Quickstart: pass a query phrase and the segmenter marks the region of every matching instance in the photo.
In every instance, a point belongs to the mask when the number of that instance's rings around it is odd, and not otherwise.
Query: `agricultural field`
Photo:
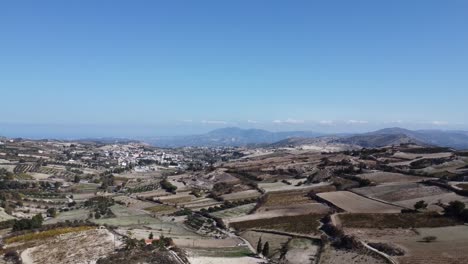
[[[179,193],[177,194],[160,197],[157,198],[157,200],[161,203],[171,205],[177,205],[185,203],[191,202],[195,197],[186,192],[187,193]]]
[[[88,219],[90,211],[86,209],[76,209],[78,210],[74,210],[66,211],[58,213],[56,217],[53,217],[46,220],[46,223],[49,224],[57,223],[67,221],[84,220]]]
[[[124,228],[131,229],[135,228],[139,226],[145,226],[156,229],[162,229],[161,227],[162,221],[160,220],[145,214],[139,215],[132,215],[109,218],[93,219],[92,222],[101,225],[110,225]],[[167,225],[172,226],[170,223]]]
[[[221,241],[217,239],[208,239],[198,234],[193,231],[186,228],[180,223],[173,223],[169,221],[161,221],[158,223],[154,223],[145,225],[135,226],[122,226],[117,229],[116,232],[122,235],[127,236],[138,239],[146,239],[152,232],[155,237],[158,237],[162,235],[171,237],[174,241],[174,243],[179,243],[180,240],[183,245],[187,245],[191,246],[194,245],[194,241],[198,241],[201,242],[205,241],[209,241],[209,246],[213,247],[214,241]],[[229,246],[236,243],[231,241],[230,241],[228,245]]]
[[[323,204],[319,203],[312,203],[308,204],[304,204],[292,205],[288,207],[283,207],[280,209],[265,210],[258,212],[253,213],[255,214],[249,214],[241,216],[231,217],[233,218],[226,219],[226,222],[230,222],[230,223],[247,221],[263,219],[274,218],[284,216],[298,216],[310,214],[310,215],[315,214],[321,215],[326,214],[330,211],[330,208]]]
[[[193,200],[179,204],[180,206],[194,210],[198,210],[204,208],[206,208],[219,205],[223,203],[210,198],[205,197],[201,197],[199,198],[194,198]]]
[[[415,176],[398,173],[385,172],[379,171],[374,171],[376,172],[371,172],[358,175],[358,177],[365,179],[367,179],[377,184],[393,183],[416,182],[423,180],[427,180],[429,178],[423,177]]]
[[[452,156],[453,154],[450,152],[430,153],[415,153],[401,152],[397,152],[392,156],[394,157],[411,160],[422,159],[420,158],[428,159],[447,158]]]
[[[312,203],[316,202],[310,198],[308,191],[283,191],[281,192],[271,192],[266,194],[264,198],[264,202],[262,202],[262,207],[267,207],[288,206],[294,204],[303,204]]]
[[[318,214],[309,214],[307,215],[283,216],[260,219],[250,220],[235,222],[230,222],[230,227],[234,228],[237,230],[246,230],[253,229],[272,230],[281,231],[289,233],[300,234],[314,235],[318,235],[319,233],[318,227],[320,226],[320,220],[325,216]]]
[[[248,204],[239,206],[232,208],[223,210],[216,212],[210,214],[214,216],[225,219],[227,219],[244,216],[254,209],[255,205],[253,202],[252,204]]]
[[[418,213],[396,214],[378,214],[348,213],[343,213],[336,216],[341,224],[342,227],[349,228],[407,228],[405,229],[424,227],[439,227],[459,225],[461,222],[452,218],[449,218],[436,213]]]
[[[223,195],[221,196],[224,200],[229,201],[245,200],[246,199],[256,198],[260,196],[262,194],[255,190],[247,190],[245,191],[237,192]]]
[[[156,215],[167,214],[175,212],[177,210],[175,207],[166,205],[153,205],[155,206],[148,207],[144,209],[144,210]]]
[[[262,243],[269,242],[271,256],[274,258],[278,258],[280,253],[280,249],[290,241],[294,237],[287,235],[283,235],[264,232],[252,231],[244,231],[240,233],[241,237],[249,242],[249,244],[256,248],[258,242],[261,237]]]
[[[390,202],[393,202],[411,199],[447,193],[449,192],[437,186],[428,186],[423,184],[417,183],[397,183],[390,185],[385,185],[366,187],[354,189],[353,191],[362,195]]]
[[[350,250],[338,249],[331,247],[326,247],[323,251],[320,257],[319,264],[337,263],[356,264],[387,264],[388,262],[382,258],[369,254],[359,252]]]
[[[316,195],[321,198],[331,203],[337,207],[347,212],[358,213],[396,213],[400,212],[402,208],[397,206],[392,205],[373,200],[367,198],[351,192],[345,191],[339,191],[335,192],[320,193]]]
[[[395,183],[397,184],[375,186],[353,189],[353,191],[362,195],[392,203],[407,208],[412,208],[415,203],[422,200],[429,204],[429,209],[437,211],[443,210],[440,206],[434,205],[440,203],[447,203],[451,201],[458,200],[468,203],[468,197],[461,196],[437,186],[431,186],[418,183]]]
[[[403,264],[424,263],[437,263],[460,264],[465,263],[468,256],[466,249],[466,245],[468,242],[468,226],[463,225],[428,228],[417,228],[413,230],[397,229],[352,229],[346,230],[347,233],[355,235],[364,240],[372,242],[378,242],[396,245],[405,251],[404,255],[394,257],[398,262]],[[433,237],[436,239],[432,242],[425,242],[425,237]]]
[[[99,190],[99,186],[98,184],[88,183],[78,183],[72,187],[72,192],[75,193],[94,193],[98,191]]]
[[[128,207],[130,207],[136,209],[143,209],[148,208],[154,206],[158,205],[157,204],[153,202],[145,201],[131,197],[122,195],[123,196],[117,196],[113,197],[114,200],[118,202],[120,202],[124,204]]]

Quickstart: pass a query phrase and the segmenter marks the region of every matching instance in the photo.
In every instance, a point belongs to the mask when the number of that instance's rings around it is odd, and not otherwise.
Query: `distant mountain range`
[[[163,137],[146,140],[147,142],[156,146],[163,147],[201,146],[243,146],[257,144],[268,144],[289,138],[313,138],[324,135],[323,133],[319,133],[307,131],[274,132],[258,129],[243,129],[235,127],[229,127],[227,128],[217,129],[205,134],[184,136],[167,137]]]
[[[156,146],[163,147],[202,146],[242,146],[264,144],[269,144],[273,147],[288,146],[297,146],[311,144],[318,142],[324,142],[346,144],[369,148],[393,145],[398,145],[402,143],[413,143],[421,145],[430,145],[460,149],[468,149],[468,132],[464,131],[421,130],[414,131],[401,128],[387,128],[369,133],[329,135],[317,132],[303,131],[274,132],[258,129],[244,129],[233,127],[229,127],[211,131],[205,134],[197,135],[170,137],[162,137],[145,141]]]

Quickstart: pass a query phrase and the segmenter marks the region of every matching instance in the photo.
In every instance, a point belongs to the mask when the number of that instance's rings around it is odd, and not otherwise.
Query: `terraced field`
[[[468,258],[468,252],[465,247],[468,243],[468,226],[462,225],[454,226],[430,228],[418,228],[413,231],[402,229],[359,229],[351,230],[353,234],[364,240],[369,241],[395,244],[399,247],[404,249],[405,253],[403,256],[395,257],[400,264],[425,264],[429,263],[440,264],[464,264]],[[429,236],[437,237],[435,241],[430,243],[424,242],[423,238]]]
[[[260,196],[262,194],[256,190],[247,190],[245,191],[237,192],[223,195],[221,196],[224,200],[229,201],[245,200],[246,199],[256,198]]]
[[[449,191],[436,186],[432,186],[416,183],[400,183],[394,184],[376,186],[353,189],[353,192],[355,192],[365,196],[393,203],[397,205],[409,208],[412,208],[415,203],[422,200],[429,204],[429,210],[442,211],[443,209],[435,204],[440,203],[448,203],[451,201],[458,200],[468,204],[468,197],[461,196]]]
[[[269,218],[252,220],[230,223],[230,226],[238,230],[259,229],[271,230],[275,230],[293,233],[315,235],[319,234],[318,228],[320,224],[320,218],[321,220],[325,215],[315,214],[309,214],[307,215],[284,216]]]
[[[316,194],[323,199],[324,199],[347,212],[358,213],[398,213],[403,208],[383,203],[373,200],[367,198],[348,191],[338,191],[336,192],[329,192]]]
[[[253,204],[249,204],[243,205],[228,209],[219,211],[217,212],[211,213],[211,215],[225,219],[226,219],[243,216],[248,214],[255,206],[255,203],[251,203]]]
[[[462,222],[434,213],[392,214],[381,214],[346,213],[336,215],[342,227],[349,228],[408,228],[431,227],[439,227],[459,225]]]
[[[408,182],[416,182],[427,179],[427,178],[423,177],[407,175],[398,173],[385,172],[379,171],[374,172],[366,173],[358,175],[358,177],[369,180],[372,182],[379,184],[389,183]]]
[[[384,185],[368,187],[353,189],[353,191],[362,195],[390,202],[394,202],[413,199],[436,195],[444,194],[449,192],[439,187],[435,186],[428,186],[423,184],[415,183],[402,183],[400,184]]]

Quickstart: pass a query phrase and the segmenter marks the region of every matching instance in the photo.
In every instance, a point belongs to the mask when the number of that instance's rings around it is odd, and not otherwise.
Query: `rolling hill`
[[[345,144],[369,148],[386,146],[391,145],[398,145],[404,143],[412,143],[422,145],[431,145],[445,147],[450,147],[456,149],[468,149],[468,132],[462,131],[420,130],[410,130],[396,127],[394,128],[387,128],[371,132],[358,134],[342,134],[328,135],[320,133],[308,131],[297,131],[275,132],[259,129],[245,129],[234,127],[228,127],[214,130],[205,134],[182,136],[153,138],[144,141],[159,147],[207,146],[209,147],[218,146],[242,146],[264,144],[269,144],[270,147],[297,146],[319,143],[323,144],[323,142]]]

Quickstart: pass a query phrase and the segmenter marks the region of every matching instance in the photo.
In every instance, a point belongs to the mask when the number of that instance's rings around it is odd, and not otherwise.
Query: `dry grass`
[[[177,210],[174,207],[166,205],[155,205],[157,206],[150,207],[143,209],[146,211],[148,211],[152,213],[160,213],[173,211]]]
[[[350,228],[411,228],[434,227],[452,226],[462,224],[460,221],[434,213],[419,213],[397,214],[372,214],[354,213],[352,214],[341,214],[338,216],[341,221],[343,227]]]
[[[316,195],[323,199],[348,212],[355,213],[397,213],[401,211],[401,207],[399,207],[387,204],[364,197],[351,192],[345,191],[339,191],[335,192],[320,193]]]
[[[262,219],[250,220],[239,222],[229,224],[236,229],[243,231],[243,230],[254,229],[260,229],[275,230],[294,233],[309,234],[315,234],[318,232],[318,228],[320,224],[319,221],[324,215],[316,214],[310,214],[306,215],[288,216],[283,216],[271,218]]]
[[[266,202],[262,205],[265,206],[279,206],[283,205],[300,204],[309,203],[313,202],[310,197],[307,196],[308,192],[306,191],[299,191],[295,192],[293,191],[289,191],[287,192],[276,192],[268,193],[266,196]]]
[[[7,244],[19,242],[26,242],[34,240],[42,239],[46,239],[52,237],[68,233],[84,231],[89,230],[97,228],[93,226],[81,226],[79,227],[67,227],[54,229],[36,233],[29,233],[5,239],[5,241]]]
[[[160,200],[162,203],[174,205],[182,203],[186,203],[192,201],[192,197],[188,196],[180,196],[182,197],[168,198],[160,199]]]

